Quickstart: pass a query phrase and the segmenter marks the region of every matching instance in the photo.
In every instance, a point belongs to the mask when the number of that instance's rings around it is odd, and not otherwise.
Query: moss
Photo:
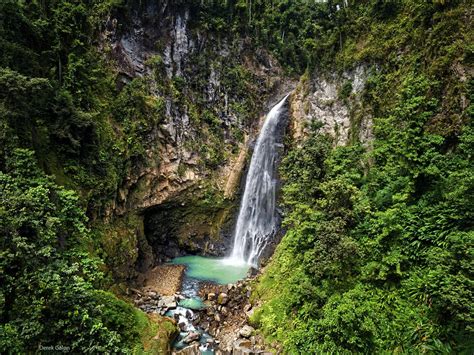
[[[163,256],[170,257],[174,256],[171,252],[167,254],[171,247],[190,253],[209,253],[209,244],[218,245],[223,242],[223,236],[230,228],[230,223],[236,207],[236,201],[225,199],[222,192],[209,182],[202,185],[181,193],[175,200],[148,210],[145,214],[146,238],[157,254],[158,259],[163,259]]]
[[[182,210],[180,226],[178,230],[178,236],[182,241],[195,237],[208,237],[212,240],[217,241],[220,239],[220,234],[225,223],[229,218],[230,212],[234,206],[232,202],[224,199],[222,193],[208,189],[203,189],[198,198],[194,197],[194,199],[188,202],[186,210]]]
[[[143,224],[143,217],[136,215],[130,214],[123,217],[114,219],[111,223],[97,222],[95,228],[98,232],[102,253],[102,257],[116,280],[126,280],[135,277],[135,270],[139,253],[139,245],[140,239],[144,237]]]
[[[148,315],[141,311],[136,309],[135,312],[135,317],[137,322],[140,335],[140,343],[137,344],[134,350],[134,354],[167,354],[171,352],[170,345],[179,332],[176,326],[172,320],[166,317],[163,317],[156,314],[150,314]]]

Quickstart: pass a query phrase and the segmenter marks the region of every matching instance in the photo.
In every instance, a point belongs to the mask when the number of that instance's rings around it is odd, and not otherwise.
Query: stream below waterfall
[[[170,310],[165,314],[176,320],[180,328],[180,334],[172,345],[175,350],[179,350],[184,348],[189,345],[188,341],[193,337],[199,337],[200,346],[199,349],[202,354],[214,354],[214,339],[199,325],[200,313],[206,309],[206,305],[199,295],[200,286],[204,282],[209,282],[223,285],[234,283],[245,278],[249,269],[249,265],[245,264],[241,264],[237,265],[228,263],[226,258],[213,258],[198,256],[185,256],[172,259],[171,264],[185,265],[186,267],[181,287],[181,296],[184,298],[180,300],[176,309]]]
[[[285,102],[289,94],[287,94],[268,113],[256,143],[252,156],[235,229],[233,249],[231,255],[226,258],[213,258],[198,256],[186,256],[173,259],[171,263],[185,265],[186,269],[182,282],[180,300],[176,308],[168,311],[167,315],[176,319],[180,328],[180,334],[172,346],[176,349],[181,349],[198,339],[200,343],[199,349],[203,354],[214,353],[215,341],[200,324],[200,313],[206,308],[206,304],[199,296],[199,292],[202,282],[211,282],[222,285],[234,283],[245,278],[250,266],[258,267],[260,257],[278,228],[278,217],[276,209],[277,177],[277,167],[279,159],[282,138],[281,133],[281,118]]]

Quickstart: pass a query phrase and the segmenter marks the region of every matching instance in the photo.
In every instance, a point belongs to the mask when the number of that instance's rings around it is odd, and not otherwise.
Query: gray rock
[[[255,330],[254,328],[248,325],[246,325],[239,330],[239,335],[242,337],[247,338],[251,337]]]
[[[190,332],[183,340],[184,343],[189,344],[200,339],[201,335],[199,333],[195,332]]]
[[[178,355],[201,355],[201,353],[199,349],[200,344],[198,343],[196,343],[175,352],[173,352],[173,354]]]
[[[255,267],[250,267],[250,268],[247,273],[247,278],[252,278],[256,276],[257,276],[258,272],[258,269],[254,268]]]
[[[248,311],[246,312],[245,313],[247,317],[247,318],[251,318],[253,315],[255,311],[255,309],[253,308]]]
[[[177,307],[177,303],[174,296],[162,296],[160,300],[160,307],[162,307],[170,309],[174,309]]]

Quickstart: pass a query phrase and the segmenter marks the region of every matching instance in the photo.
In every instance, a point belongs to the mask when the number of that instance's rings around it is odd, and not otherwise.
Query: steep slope
[[[0,351],[17,353],[41,351],[57,345],[73,352],[168,352],[177,327],[162,317],[148,317],[121,297],[152,265],[184,253],[224,254],[236,206],[240,178],[262,114],[293,85],[292,78],[302,75],[290,99],[290,133],[281,170],[285,235],[272,260],[253,287],[253,323],[272,345],[286,353],[363,352],[472,352],[473,195],[473,79],[472,4],[454,0],[413,1],[200,0],[87,0],[25,1],[0,1],[0,223],[2,231],[0,258]]]
[[[262,306],[251,319],[263,331],[269,342],[277,341],[286,353],[360,352],[364,353],[395,352],[472,352],[473,292],[473,157],[472,123],[473,107],[472,5],[460,2],[424,3],[409,1],[398,2],[392,1],[348,6],[340,9],[340,18],[344,18],[339,47],[334,56],[335,66],[326,66],[305,75],[292,102],[294,140],[281,169],[287,231],[272,261],[261,277],[253,294],[254,302]]]
[[[234,38],[204,26],[199,4],[164,1],[135,2],[66,1],[27,2],[8,1],[0,3],[0,109],[2,113],[0,133],[0,159],[2,200],[1,223],[5,238],[2,242],[1,279],[1,350],[14,352],[35,351],[41,346],[62,344],[72,351],[110,352],[167,349],[174,327],[165,321],[160,327],[127,303],[100,289],[112,289],[118,294],[124,292],[123,281],[135,281],[137,274],[163,259],[189,250],[218,253],[220,249],[208,250],[209,241],[222,242],[221,225],[230,218],[240,174],[245,164],[247,149],[268,99],[279,90],[281,70],[267,50],[257,50],[243,37]],[[177,220],[171,231],[155,236],[171,220]],[[174,217],[161,220],[162,210],[170,210]]]

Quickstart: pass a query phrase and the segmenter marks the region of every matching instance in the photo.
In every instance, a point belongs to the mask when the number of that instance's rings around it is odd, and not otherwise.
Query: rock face
[[[350,141],[356,140],[368,145],[372,138],[372,124],[370,112],[364,112],[360,103],[360,96],[364,89],[367,76],[367,70],[364,66],[360,66],[351,71],[346,71],[342,75],[322,76],[316,75],[312,77],[303,76],[291,100],[291,128],[293,137],[296,141],[300,141],[309,133],[309,122],[322,122],[322,129],[333,136],[335,145],[344,145]]]
[[[228,37],[201,28],[193,5],[164,0],[159,1],[145,0],[126,4],[127,9],[111,14],[104,25],[100,42],[101,49],[113,64],[117,73],[117,88],[122,88],[137,80],[146,84],[150,91],[149,101],[162,103],[162,113],[141,132],[140,141],[144,152],[132,160],[125,169],[123,183],[118,188],[116,197],[105,212],[106,221],[133,214],[135,224],[127,227],[127,238],[131,240],[130,234],[142,231],[131,250],[139,250],[125,261],[127,265],[114,265],[114,268],[133,269],[133,261],[142,273],[152,265],[183,253],[195,252],[214,255],[222,254],[222,236],[235,206],[235,195],[246,160],[248,148],[255,136],[260,117],[265,111],[269,98],[278,97],[286,88],[286,83],[281,82],[282,71],[269,53],[249,46],[247,41]],[[119,237],[110,248],[110,253],[118,253]],[[181,221],[171,224],[169,218]]]
[[[149,148],[146,153],[147,166],[140,166],[138,171],[132,172],[121,189],[115,209],[119,212],[124,212],[131,208],[141,209],[158,205],[206,177],[207,169],[200,169],[199,162],[206,158],[202,153],[193,149],[186,142],[203,140],[198,134],[203,127],[201,122],[194,122],[193,101],[181,102],[171,95],[159,89],[159,85],[171,81],[178,90],[175,80],[179,81],[179,90],[190,95],[196,94],[188,87],[196,83],[195,78],[199,75],[203,91],[199,91],[197,99],[202,100],[203,93],[205,101],[198,109],[205,108],[213,109],[223,134],[224,139],[244,149],[243,140],[236,142],[230,131],[237,129],[245,130],[250,122],[245,123],[231,105],[238,101],[240,93],[227,83],[226,71],[236,67],[243,62],[247,63],[245,70],[254,75],[256,93],[263,95],[270,93],[276,86],[275,81],[271,83],[267,76],[276,78],[282,73],[269,54],[261,51],[256,55],[248,55],[244,40],[234,43],[229,42],[224,38],[217,38],[212,34],[195,28],[191,31],[189,23],[196,20],[192,16],[188,6],[175,4],[171,1],[144,1],[131,7],[127,18],[122,13],[110,17],[107,23],[107,30],[103,35],[103,46],[110,49],[123,83],[127,83],[136,78],[147,78],[156,82],[157,86],[155,94],[166,102],[164,120],[143,139],[149,140]],[[238,159],[238,150],[232,154],[232,158],[219,164],[222,175],[219,188],[225,189],[229,172]],[[253,118],[254,122],[259,119],[257,110]],[[156,69],[158,63],[159,79],[155,74]]]

